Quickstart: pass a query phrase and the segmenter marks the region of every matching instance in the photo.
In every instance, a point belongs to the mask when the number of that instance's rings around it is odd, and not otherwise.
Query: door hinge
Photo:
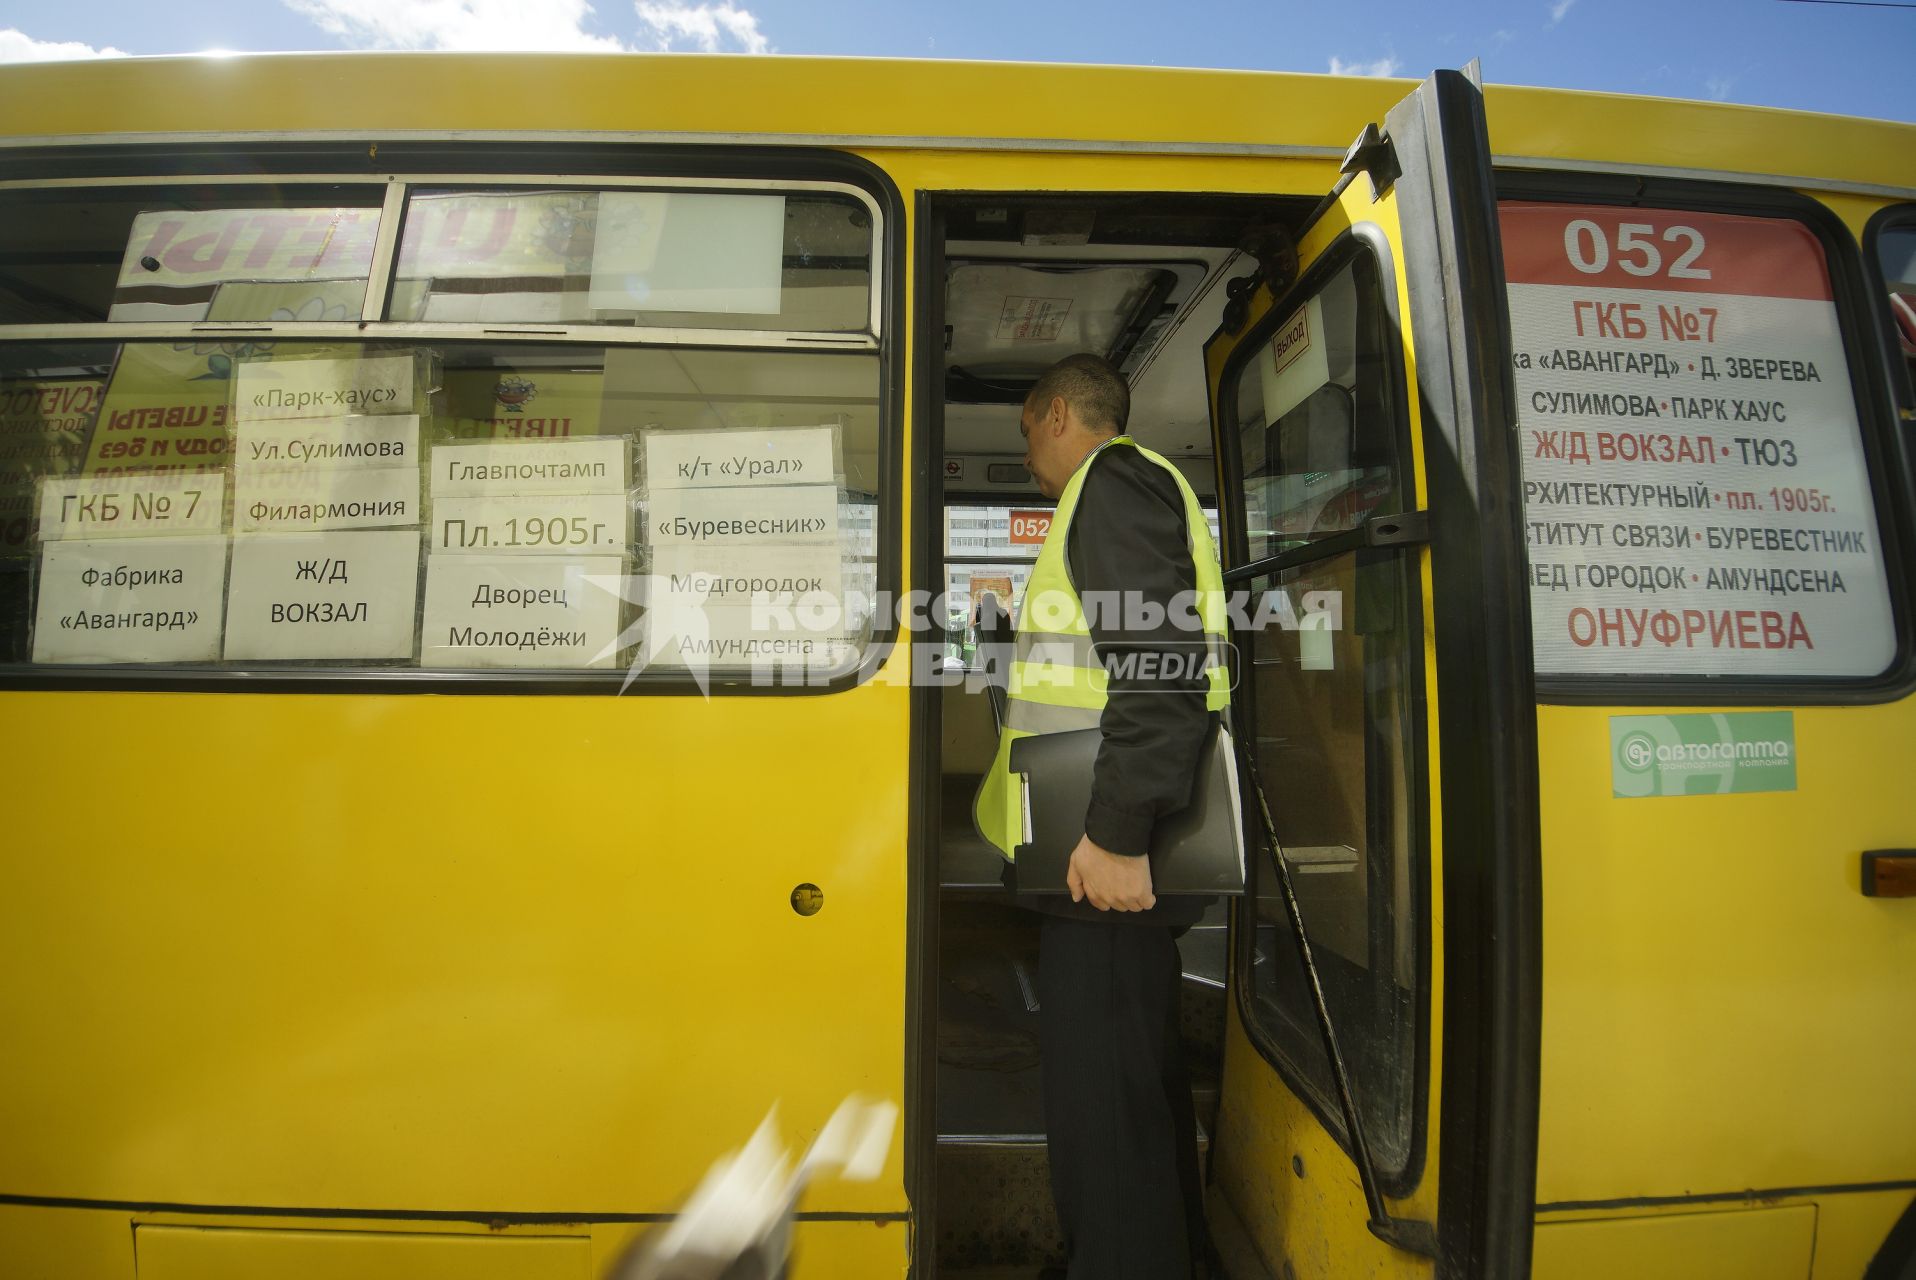
[[[1256,270],[1249,275],[1230,280],[1226,285],[1227,302],[1221,323],[1227,332],[1235,333],[1241,330],[1248,314],[1251,297],[1260,285],[1268,285],[1273,298],[1280,296],[1297,279],[1299,264],[1296,242],[1289,230],[1279,223],[1262,221],[1252,225],[1241,238],[1237,247],[1238,251],[1251,257],[1256,264]]]
[[[1375,516],[1367,520],[1364,525],[1366,545],[1373,547],[1386,547],[1430,542],[1429,512],[1423,508],[1404,512]]]
[[[1371,178],[1373,201],[1379,200],[1402,174],[1391,139],[1372,123],[1367,125],[1348,150],[1340,167],[1340,172],[1348,176],[1362,171]]]

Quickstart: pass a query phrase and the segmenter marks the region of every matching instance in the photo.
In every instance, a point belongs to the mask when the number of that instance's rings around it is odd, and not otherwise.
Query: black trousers
[[[1179,1024],[1180,961],[1172,927],[1047,915],[1042,923],[1039,980],[1042,1079],[1052,1190],[1069,1257],[1068,1280],[1188,1280],[1203,1237],[1203,1207],[1197,1160],[1195,1119]]]

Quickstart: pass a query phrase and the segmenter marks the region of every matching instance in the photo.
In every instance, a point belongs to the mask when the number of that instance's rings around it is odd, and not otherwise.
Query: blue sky
[[[1916,5],[1796,3],[1791,0],[1488,0],[1462,5],[1433,0],[1334,0],[1310,5],[1291,0],[1148,3],[1144,0],[721,0],[163,0],[0,1],[0,61],[115,50],[130,54],[371,48],[558,48],[711,50],[760,54],[823,54],[1101,62],[1419,76],[1481,56],[1487,80],[1729,101],[1916,121]]]

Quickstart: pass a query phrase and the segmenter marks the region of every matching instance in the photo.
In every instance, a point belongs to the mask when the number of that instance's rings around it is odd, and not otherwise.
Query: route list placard
[[[1890,664],[1896,641],[1862,438],[1823,250],[1808,230],[1795,221],[1686,211],[1511,202],[1500,207],[1518,397],[1536,666],[1540,675],[1718,675],[1814,678],[1873,676]]]
[[[754,429],[648,430],[641,436],[648,495],[645,530],[651,566],[647,650],[658,661],[697,666],[795,663],[822,668],[838,663],[845,654],[838,430],[826,425]]]

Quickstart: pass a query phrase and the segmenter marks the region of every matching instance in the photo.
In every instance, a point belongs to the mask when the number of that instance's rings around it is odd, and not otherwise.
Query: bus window
[[[1876,679],[1897,659],[1897,633],[1884,557],[1886,530],[1872,486],[1872,441],[1851,375],[1842,322],[1822,242],[1797,219],[1644,207],[1504,202],[1501,213],[1521,428],[1534,647],[1539,677],[1702,677],[1762,683]]]
[[[383,187],[310,184],[205,186],[161,185],[6,192],[0,200],[0,240],[9,248],[0,274],[0,324],[55,324],[101,322],[337,322],[360,319],[379,224]]]
[[[525,189],[485,190],[420,189],[409,194],[390,311],[393,320],[604,324],[843,333],[873,331],[871,214],[865,203],[847,194]]]
[[[1015,619],[1023,591],[1048,528],[1052,507],[1041,502],[1016,507],[985,505],[951,505],[946,508],[946,572],[950,611],[947,626],[946,656],[969,667],[977,665],[978,609],[985,594],[995,595],[1008,618]]]
[[[0,661],[73,678],[165,669],[198,680],[256,668],[294,679],[460,672],[514,680],[560,677],[608,689],[678,683],[827,685],[856,675],[878,611],[882,432],[873,270],[876,221],[865,197],[788,185],[778,195],[719,190],[408,194],[402,178],[383,188],[229,186],[65,188],[0,196],[0,223],[30,226],[31,246],[0,279],[0,313],[20,326],[0,365]],[[375,250],[382,207],[410,208],[399,254]],[[105,319],[148,322],[122,343],[60,327]],[[723,341],[695,349],[661,330],[681,323],[728,329]],[[368,296],[391,296],[403,325],[360,319]],[[501,329],[557,315],[593,329],[510,333]],[[243,334],[155,323],[261,319]],[[373,262],[391,260],[398,277],[368,281]],[[616,246],[593,228],[617,224]]]
[[[1029,575],[1050,524],[1052,507],[1039,501],[1013,506],[953,503],[946,508],[946,587],[950,606],[946,632],[946,656],[969,667],[976,666],[978,605],[986,593],[997,596],[1009,620],[1015,621]],[[1219,534],[1215,507],[1206,509],[1214,541]]]
[[[1285,622],[1254,630],[1248,672],[1259,770],[1274,807],[1278,835],[1297,870],[1297,890],[1371,1150],[1385,1174],[1402,1174],[1412,1162],[1421,935],[1418,907],[1425,875],[1412,812],[1422,652],[1413,564],[1388,552],[1353,551],[1324,558],[1259,582],[1258,599]],[[1221,392],[1234,411],[1250,561],[1272,556],[1360,525],[1369,515],[1404,509],[1402,423],[1389,371],[1386,310],[1375,257],[1355,248],[1304,302],[1279,305],[1277,322]],[[1337,1115],[1336,1094],[1275,872],[1264,858],[1252,859],[1255,925],[1249,936],[1247,1015],[1254,1037],[1327,1117]]]
[[[1882,229],[1876,238],[1878,262],[1889,296],[1897,337],[1907,368],[1916,373],[1916,226],[1905,221],[1900,225],[1892,224]]]

